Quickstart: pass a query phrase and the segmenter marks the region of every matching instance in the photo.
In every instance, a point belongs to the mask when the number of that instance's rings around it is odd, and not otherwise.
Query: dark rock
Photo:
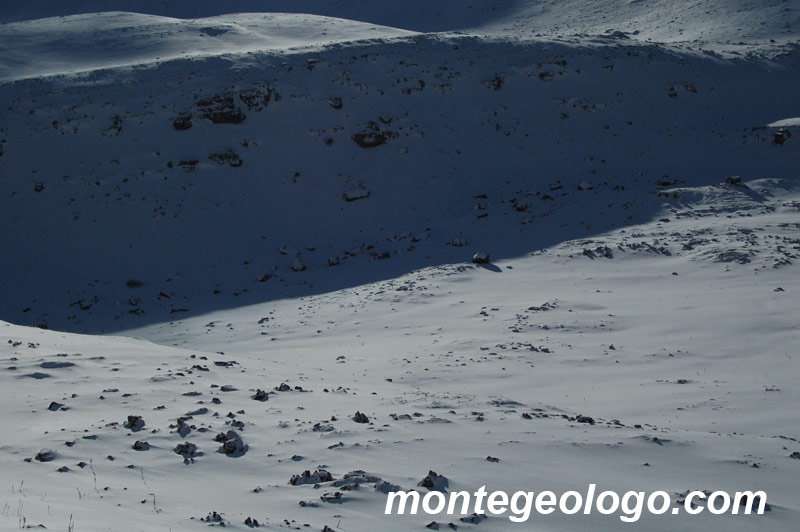
[[[216,436],[215,441],[224,443],[218,451],[229,456],[237,457],[245,454],[247,450],[247,446],[237,432],[233,430],[230,430],[225,433],[220,433]]]
[[[53,461],[56,457],[56,453],[52,449],[44,448],[39,451],[35,456],[34,459],[40,462],[48,462]]]
[[[328,471],[324,470],[317,470],[312,474],[308,469],[299,475],[295,475],[290,479],[289,484],[296,486],[298,485],[322,483],[323,482],[332,482],[334,479]]]
[[[482,83],[489,88],[495,91],[499,91],[503,86],[505,81],[504,77],[500,75],[496,75],[494,79],[484,80]]]
[[[145,422],[141,416],[133,415],[129,415],[126,420],[122,425],[133,432],[141,431],[145,426]]]
[[[176,428],[178,433],[181,437],[185,437],[191,432],[194,427],[186,423],[188,418],[184,417],[180,417],[176,420],[176,424],[169,427]]]
[[[119,115],[115,115],[112,119],[112,125],[105,130],[103,134],[107,136],[118,136],[122,131],[122,119]]]
[[[246,89],[239,92],[239,97],[249,110],[257,111],[258,112],[264,109],[274,99],[276,102],[279,98],[275,89],[269,87],[265,89],[259,88]]]
[[[320,498],[323,502],[328,502],[339,503],[344,502],[343,493],[339,491],[334,492],[327,492],[323,494]]]
[[[428,475],[418,483],[418,486],[426,488],[432,491],[436,491],[445,492],[449,485],[449,481],[444,475],[439,475],[433,471],[429,471]]]
[[[774,144],[778,145],[782,145],[792,137],[791,132],[787,129],[781,128],[774,134],[773,139]]]
[[[395,132],[381,129],[380,125],[371,121],[365,126],[364,130],[351,136],[352,140],[362,148],[373,148],[384,144],[398,135]]]
[[[346,190],[342,195],[343,199],[348,202],[356,201],[356,200],[368,198],[372,192],[367,188],[362,185]]]
[[[42,362],[39,366],[44,369],[59,369],[71,367],[75,366],[75,364],[71,362],[59,361],[45,361],[47,362]]]
[[[357,411],[355,415],[354,415],[352,419],[357,423],[363,423],[361,424],[369,423],[369,418],[364,414],[359,411]]]
[[[735,262],[739,264],[748,264],[751,260],[749,254],[745,252],[734,250],[729,250],[718,253],[713,262],[726,263],[730,263]]]
[[[222,151],[209,154],[208,158],[214,162],[221,165],[227,164],[232,167],[240,167],[243,163],[242,159],[232,149],[228,148]]]
[[[195,444],[188,442],[184,442],[176,445],[173,450],[177,454],[178,454],[187,458],[195,456],[197,453],[197,447]]]
[[[386,494],[394,492],[402,491],[402,488],[398,485],[385,481],[375,484],[374,489],[379,492]]]
[[[472,524],[478,524],[487,518],[486,514],[481,515],[476,513],[474,513],[468,516],[462,517],[459,520],[462,522]]]
[[[235,105],[234,97],[230,95],[217,94],[208,99],[199,101],[195,104],[201,117],[209,120],[215,124],[237,124],[243,122],[246,116],[242,110]]]
[[[145,441],[138,440],[133,444],[132,448],[137,451],[146,451],[150,449],[150,447],[149,443]]]
[[[223,519],[221,515],[215,511],[212,511],[204,518],[199,519],[204,522],[219,523],[223,522]]]
[[[479,251],[474,253],[472,258],[472,262],[478,264],[486,264],[490,263],[490,255],[485,252]]]
[[[200,161],[196,159],[181,159],[177,164],[183,169],[190,172],[196,170],[196,166]],[[167,299],[171,299],[172,298],[164,293]],[[162,291],[159,295],[163,294]]]
[[[193,124],[192,121],[192,114],[182,114],[175,118],[173,122],[173,126],[175,130],[186,130],[191,128]]]
[[[385,144],[388,139],[385,134],[378,132],[366,132],[364,133],[358,133],[353,135],[352,138],[357,144],[363,148],[373,148]]]

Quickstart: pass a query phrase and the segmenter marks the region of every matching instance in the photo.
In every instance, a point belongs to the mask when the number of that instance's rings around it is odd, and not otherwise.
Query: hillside
[[[386,490],[416,488],[430,469],[448,477],[450,489],[572,490],[597,482],[604,489],[666,490],[677,507],[689,489],[767,490],[771,510],[762,516],[644,516],[633,530],[789,530],[797,522],[800,374],[796,361],[800,190],[800,8],[792,1],[553,0],[400,2],[282,0],[221,2],[41,0],[0,6],[0,392],[9,433],[0,448],[0,468],[8,481],[0,527],[84,530],[190,530],[216,526],[278,530],[525,530],[504,518],[383,516]],[[618,516],[535,516],[530,523],[541,530],[619,530]],[[329,471],[333,478],[302,486],[304,471]],[[470,262],[476,251],[491,255],[486,265]]]
[[[767,124],[795,115],[798,74],[793,55],[771,59],[727,59],[610,38],[514,43],[504,40],[414,35],[349,42],[286,54],[272,51],[216,55],[4,83],[0,90],[8,105],[1,128],[3,197],[0,206],[8,223],[26,230],[5,231],[3,245],[15,257],[1,266],[2,316],[19,323],[88,332],[111,331],[287,296],[318,293],[392,277],[425,266],[469,260],[475,249],[485,249],[497,257],[512,257],[550,245],[661,216],[657,191],[674,184],[696,186],[720,183],[733,174],[745,179],[794,176],[799,159],[791,143],[778,144]],[[343,35],[362,26],[336,21]],[[192,24],[212,28],[216,20]],[[140,54],[135,44],[125,54]]]
[[[800,26],[800,6],[791,0],[696,0],[690,3],[667,0],[495,0],[473,0],[467,3],[457,0],[386,0],[378,3],[365,0],[232,0],[224,3],[201,0],[189,3],[178,0],[74,0],[67,3],[56,0],[32,0],[23,4],[6,4],[0,8],[0,22],[16,22],[50,17],[116,11],[126,11],[175,18],[192,19],[237,13],[300,13],[347,19],[420,32],[464,31],[485,34],[500,34],[513,38],[535,36],[556,37],[624,31],[638,39],[658,42],[687,43],[703,47],[725,47],[739,51],[796,43]]]

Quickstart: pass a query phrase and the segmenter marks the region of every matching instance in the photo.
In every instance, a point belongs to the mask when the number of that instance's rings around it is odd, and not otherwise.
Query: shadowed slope
[[[332,47],[314,54],[277,55],[255,54],[169,62],[155,68],[123,69],[1,85],[0,91],[10,106],[2,123],[2,248],[8,252],[2,266],[0,315],[11,321],[82,331],[119,330],[183,316],[289,296],[323,292],[392,277],[425,266],[468,260],[480,248],[497,257],[515,256],[568,239],[588,236],[655,216],[661,211],[657,192],[666,186],[720,183],[727,176],[796,178],[798,165],[792,142],[776,144],[772,130],[753,128],[793,116],[798,72],[775,63],[734,61],[607,41],[511,44],[503,41],[417,37],[408,40]]]

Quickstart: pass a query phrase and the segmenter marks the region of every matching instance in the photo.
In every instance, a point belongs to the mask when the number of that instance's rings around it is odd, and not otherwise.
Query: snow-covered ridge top
[[[345,42],[402,37],[416,34],[413,32],[353,21],[313,15],[270,13],[235,14],[187,20],[124,12],[105,12],[43,19],[0,25],[0,82],[40,76],[81,72],[103,68],[126,66],[183,58],[260,51],[278,51],[282,53]]]
[[[141,0],[125,3],[87,0],[67,3],[41,0],[20,7],[0,6],[0,81],[5,81],[186,58],[259,51],[285,52],[343,42],[411,35],[420,32],[459,32],[477,36],[510,39],[559,39],[590,35],[602,35],[737,54],[748,53],[777,53],[800,41],[800,5],[783,0],[699,0],[690,4],[668,0],[539,0],[477,0],[468,3],[452,0],[426,1],[417,0],[376,2],[333,0],[326,2],[310,0],[233,1],[224,3],[196,2],[189,6],[182,2]],[[240,14],[222,14],[223,10]]]
[[[661,42],[678,42],[735,43],[740,42],[768,44],[771,38],[779,42],[797,41],[800,24],[800,4],[789,0],[696,0],[692,2],[676,2],[671,0],[505,0],[386,0],[379,2],[368,0],[231,0],[226,2],[196,1],[191,3],[175,0],[75,0],[68,2],[57,0],[31,0],[23,4],[7,2],[0,7],[0,23],[106,11],[129,11],[185,19],[189,19],[244,12],[305,13],[354,20],[422,32],[468,30],[509,34],[573,35],[579,33],[602,33],[608,30],[638,31],[638,38]]]

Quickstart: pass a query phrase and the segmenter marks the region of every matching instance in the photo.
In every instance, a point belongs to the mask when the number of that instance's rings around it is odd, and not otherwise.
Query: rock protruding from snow
[[[332,482],[334,479],[328,471],[324,470],[317,470],[312,474],[309,469],[300,474],[292,476],[288,484],[295,486],[307,484],[315,484],[325,482]]]
[[[122,425],[133,432],[137,432],[143,429],[145,425],[145,421],[141,416],[135,415],[128,415],[126,420]]]
[[[186,422],[189,417],[179,417],[175,425],[170,425],[171,428],[175,428],[180,436],[185,438],[191,432],[194,427],[190,425]]]
[[[384,482],[376,483],[374,487],[376,491],[386,494],[393,492],[401,491],[402,490],[401,486],[397,485],[398,484],[393,484],[387,481],[382,481]]]
[[[236,457],[244,455],[247,450],[247,446],[237,432],[233,430],[229,430],[225,433],[219,433],[214,440],[223,444],[218,451],[229,456]]]
[[[472,262],[476,264],[488,264],[490,261],[490,256],[487,252],[479,251],[474,253],[472,258]]]
[[[348,202],[356,201],[356,200],[368,198],[371,194],[371,190],[362,185],[358,186],[354,187],[347,190],[343,193],[343,199]]]
[[[445,492],[449,486],[449,480],[445,476],[437,474],[437,473],[431,470],[426,477],[421,480],[418,484],[418,486],[426,488],[429,490],[434,491]]]
[[[40,462],[48,462],[52,461],[56,458],[56,454],[53,450],[48,448],[44,448],[39,451],[34,458],[36,460]]]
[[[266,391],[261,389],[257,389],[255,393],[251,398],[254,400],[259,401],[267,401],[269,398],[269,393]]]
[[[303,271],[307,269],[307,267],[305,263],[300,256],[296,256],[293,260],[291,266],[292,271],[299,272]]]
[[[189,114],[181,114],[173,120],[173,126],[175,130],[186,130],[191,128],[193,124],[192,121],[192,116]]]
[[[237,124],[243,122],[247,116],[235,103],[233,95],[225,94],[216,94],[207,99],[203,100],[197,102],[196,106],[201,117],[209,120],[215,124]]]
[[[773,139],[774,144],[782,145],[792,137],[791,132],[785,128],[781,128],[774,134]]]
[[[361,132],[352,135],[352,140],[358,145],[363,148],[372,148],[383,145],[389,140],[397,137],[398,136],[396,132],[383,129],[379,124],[373,121],[370,121]]]
[[[176,445],[173,450],[176,454],[181,455],[184,459],[184,463],[188,464],[194,461],[194,457],[199,456],[200,454],[196,445],[192,443],[188,442],[184,442]]]

